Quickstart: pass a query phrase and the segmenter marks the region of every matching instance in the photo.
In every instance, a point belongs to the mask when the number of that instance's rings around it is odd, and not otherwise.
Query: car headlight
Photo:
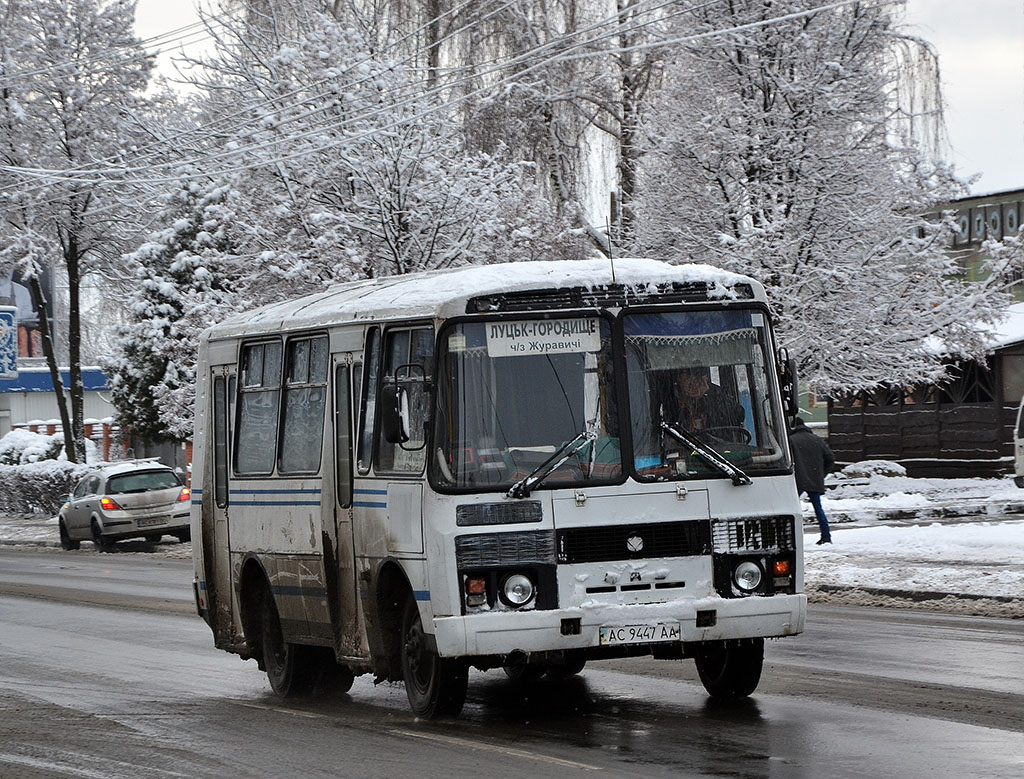
[[[736,586],[740,591],[748,593],[753,592],[758,588],[761,583],[763,576],[761,568],[758,564],[749,560],[740,562],[734,569],[733,574],[733,580]]]
[[[503,600],[512,607],[521,607],[531,602],[536,594],[536,589],[531,579],[526,574],[514,573],[505,578],[501,587],[501,595]]]

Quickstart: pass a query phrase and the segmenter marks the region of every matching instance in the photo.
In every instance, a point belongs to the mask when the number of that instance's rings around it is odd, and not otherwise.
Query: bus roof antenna
[[[615,269],[614,264],[614,248],[610,223],[610,217],[606,222],[606,231],[608,250],[608,258],[610,263],[612,284],[616,283]]]

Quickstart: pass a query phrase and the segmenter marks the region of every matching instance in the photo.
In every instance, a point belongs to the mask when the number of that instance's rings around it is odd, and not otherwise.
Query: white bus
[[[644,655],[667,659],[693,658],[709,695],[732,699],[753,693],[762,671],[764,639],[799,634],[805,626],[801,518],[785,433],[795,382],[774,344],[764,289],[749,278],[702,266],[625,259],[479,266],[342,284],[316,295],[238,315],[203,335],[198,368],[192,514],[196,601],[218,647],[257,661],[280,696],[299,695],[327,686],[347,691],[355,675],[373,673],[376,681],[404,681],[412,709],[420,716],[455,716],[462,710],[469,668],[504,669],[511,677],[578,674],[588,660]]]

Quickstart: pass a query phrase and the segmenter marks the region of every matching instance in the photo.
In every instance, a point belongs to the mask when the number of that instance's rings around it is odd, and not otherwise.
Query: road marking
[[[305,712],[294,709],[234,699],[226,699],[231,703],[244,707],[287,714],[310,719],[333,719],[330,716],[318,713],[310,712]]]
[[[393,729],[389,732],[394,734],[435,741],[468,748],[496,752],[501,754],[544,762],[583,770],[596,771],[602,770],[601,767],[523,750],[475,741],[467,739],[444,735],[400,729]]]

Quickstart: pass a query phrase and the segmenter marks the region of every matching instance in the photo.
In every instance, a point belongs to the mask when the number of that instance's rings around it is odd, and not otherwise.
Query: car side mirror
[[[780,388],[784,409],[788,416],[793,417],[799,415],[799,393],[796,361],[790,357],[787,350],[779,348],[778,361]]]

